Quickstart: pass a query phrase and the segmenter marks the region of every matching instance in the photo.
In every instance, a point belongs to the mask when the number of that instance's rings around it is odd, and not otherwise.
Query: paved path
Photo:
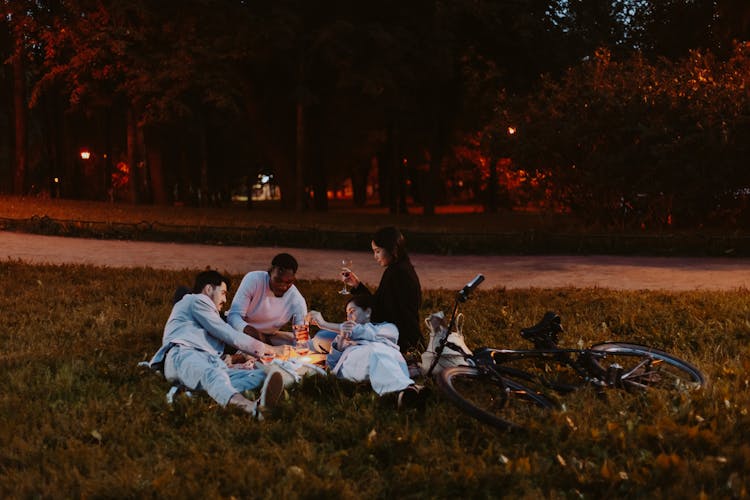
[[[634,290],[644,289],[661,290],[727,290],[750,287],[750,259],[593,256],[444,256],[413,254],[412,259],[424,289],[444,288],[457,290],[481,271],[486,277],[484,288],[496,287],[517,288],[593,287]],[[351,258],[355,272],[367,283],[376,286],[382,270],[374,263],[371,252],[361,252],[261,247],[228,247],[205,245],[101,240],[44,236],[0,231],[0,259],[19,259],[25,262],[58,264],[73,263],[112,267],[148,267],[173,270],[188,269],[200,270],[209,267],[233,274],[242,274],[250,270],[265,269],[276,252],[287,251],[296,257],[300,263],[298,277],[302,279],[336,279],[341,257]]]

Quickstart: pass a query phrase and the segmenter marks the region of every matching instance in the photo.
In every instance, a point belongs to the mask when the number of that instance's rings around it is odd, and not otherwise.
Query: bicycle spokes
[[[610,354],[605,357],[609,360],[614,357],[618,359],[606,367],[605,378],[605,386],[641,391],[651,389],[674,390],[686,390],[695,386],[695,382],[686,377],[683,371],[661,359],[645,357],[619,356]],[[596,362],[602,367],[603,358]],[[621,362],[628,365],[623,367]]]

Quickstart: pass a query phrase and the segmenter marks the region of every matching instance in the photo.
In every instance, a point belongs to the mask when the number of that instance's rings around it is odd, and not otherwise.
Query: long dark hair
[[[355,294],[345,302],[345,311],[348,304],[352,303],[363,310],[369,309],[372,310],[373,306],[373,299],[371,295],[367,294]]]
[[[394,226],[387,226],[376,231],[372,239],[376,246],[383,248],[391,255],[393,263],[405,262],[409,262],[409,257],[406,248],[405,238],[401,232]]]

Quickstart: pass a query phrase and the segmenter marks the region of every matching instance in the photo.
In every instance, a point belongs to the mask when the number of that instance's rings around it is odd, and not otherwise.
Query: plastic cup
[[[296,352],[300,355],[304,355],[309,353],[309,325],[305,323],[293,325],[293,329],[295,336],[295,348]]]

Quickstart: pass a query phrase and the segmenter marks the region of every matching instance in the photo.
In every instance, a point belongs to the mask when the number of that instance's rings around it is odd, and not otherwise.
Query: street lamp
[[[91,157],[91,152],[87,149],[85,148],[80,151],[80,155],[81,159],[86,160],[90,159]]]

